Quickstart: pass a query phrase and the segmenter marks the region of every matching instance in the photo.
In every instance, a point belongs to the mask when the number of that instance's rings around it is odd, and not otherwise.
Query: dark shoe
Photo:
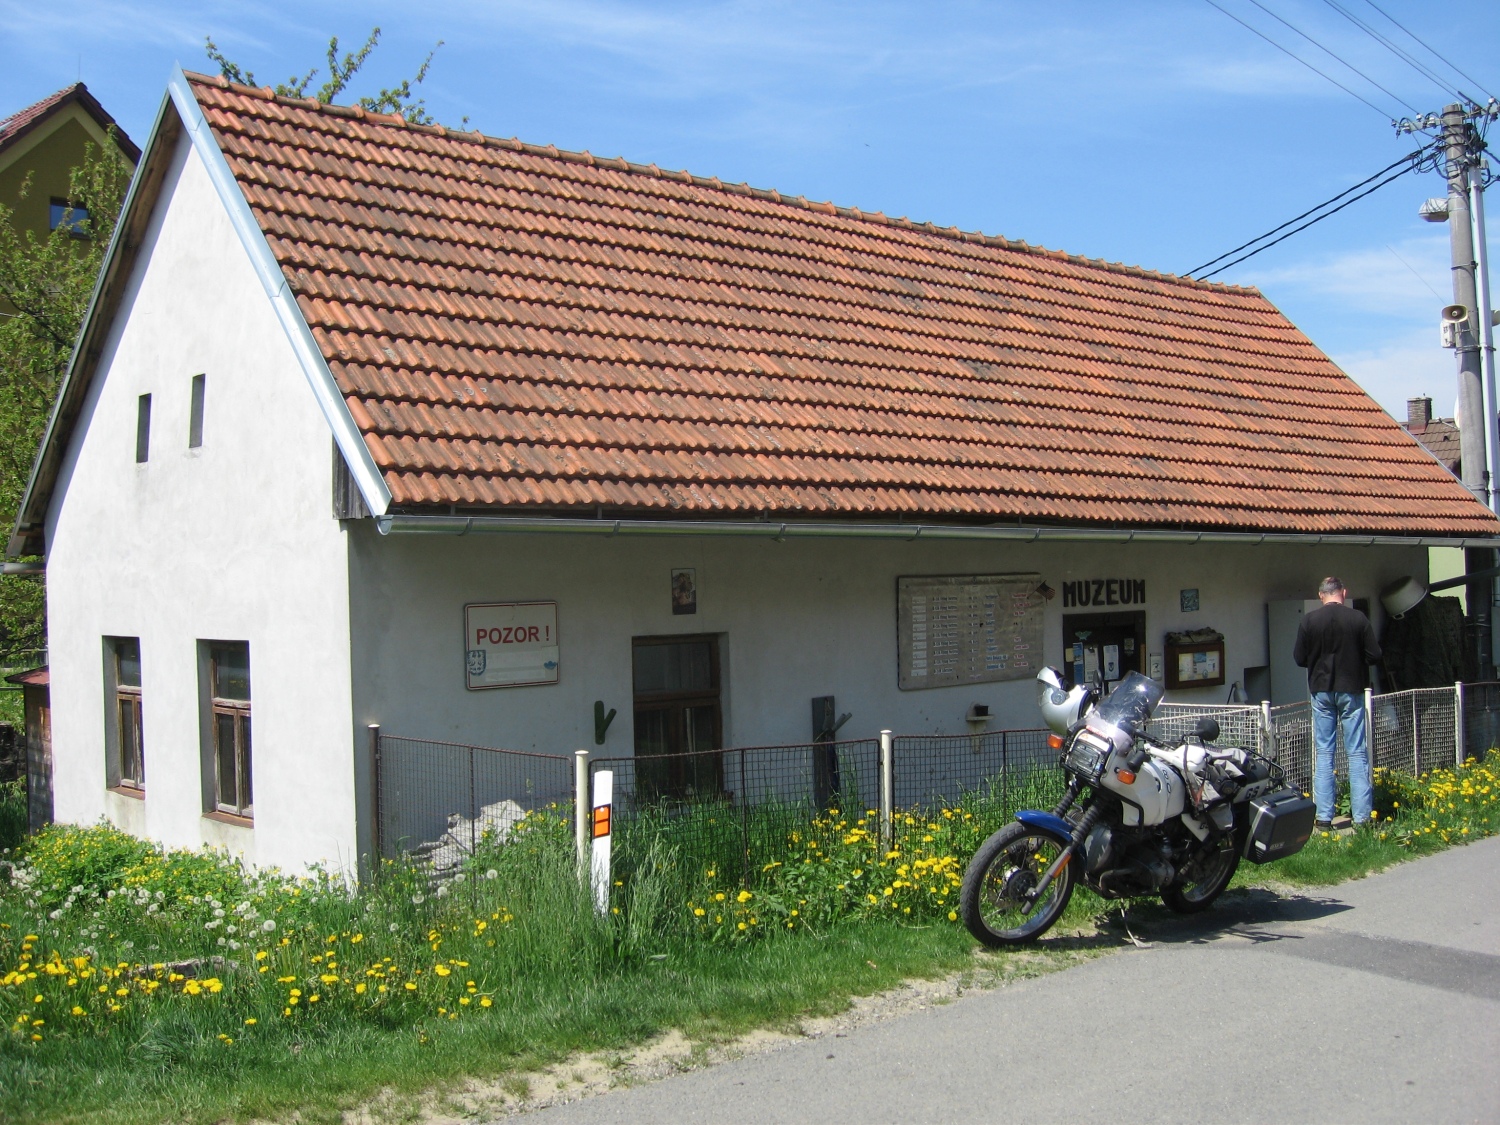
[[[1316,820],[1313,827],[1314,832],[1328,832],[1332,831],[1332,824],[1330,821]]]

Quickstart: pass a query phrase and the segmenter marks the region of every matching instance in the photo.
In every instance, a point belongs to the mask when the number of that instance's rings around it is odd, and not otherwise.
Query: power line
[[[1260,253],[1342,210],[1346,207],[1407,174],[1415,169],[1414,165],[1398,172],[1328,211],[1318,215],[1307,222],[1239,257],[1196,279],[1207,280]]]
[[[1366,0],[1366,3],[1411,39],[1416,42],[1456,73],[1479,88],[1488,97],[1494,99],[1493,93],[1438,52],[1423,40],[1418,37],[1372,0]]]
[[[1409,102],[1389,90],[1315,39],[1267,7],[1258,0],[1249,0],[1252,4],[1294,32],[1378,89],[1400,104],[1404,105],[1415,114],[1419,112]]]
[[[1383,176],[1387,173],[1403,165],[1410,165],[1397,175],[1412,170],[1429,151],[1431,146],[1427,146],[1412,153],[1389,165],[1367,178],[1272,229],[1186,272],[1183,276],[1194,276],[1200,271],[1244,250],[1269,237],[1341,200]]]
[[[1229,11],[1213,0],[1205,0],[1205,2],[1323,78],[1366,105],[1388,120],[1393,120],[1392,116],[1312,64]]]
[[[1336,0],[1323,0],[1327,5],[1409,65],[1420,74],[1432,81],[1446,95],[1455,95],[1462,100],[1474,101],[1469,99],[1459,90],[1444,83],[1436,74],[1350,12]]]

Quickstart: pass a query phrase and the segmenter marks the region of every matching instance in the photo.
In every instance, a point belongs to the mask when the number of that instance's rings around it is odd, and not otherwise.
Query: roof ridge
[[[414,124],[398,114],[375,114],[359,106],[342,106],[277,94],[272,87],[254,87],[230,82],[227,78],[187,71],[188,80],[278,104],[456,140],[464,140],[521,153],[681,183],[762,200],[812,212],[1050,258],[1089,268],[1208,291],[1259,294],[1254,287],[1229,285],[1071,253],[1031,244],[1023,240],[920,221],[838,205],[830,201],[810,201],[804,195],[788,196],[773,188],[756,188],[745,182],[736,184],[683,171],[664,170],[656,164],[638,164],[621,157],[599,157],[587,150],[577,151],[488,135],[478,130],[457,131],[438,124]]]

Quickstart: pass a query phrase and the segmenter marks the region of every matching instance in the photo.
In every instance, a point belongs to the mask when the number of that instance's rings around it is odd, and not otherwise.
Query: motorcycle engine
[[[1103,896],[1114,897],[1156,893],[1171,882],[1177,870],[1169,857],[1169,849],[1159,838],[1144,840],[1134,844],[1128,839],[1117,839],[1118,830],[1102,823],[1094,828],[1084,842],[1084,872],[1087,879]]]

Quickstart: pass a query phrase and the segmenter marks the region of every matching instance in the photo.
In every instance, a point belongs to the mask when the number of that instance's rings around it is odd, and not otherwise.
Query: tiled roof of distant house
[[[1432,400],[1426,396],[1408,400],[1408,417],[1402,428],[1408,432],[1451,473],[1456,476],[1461,475],[1461,449],[1460,432],[1455,420],[1450,418],[1436,418],[1432,416]]]
[[[104,129],[115,127],[116,142],[133,163],[140,158],[140,150],[90,92],[83,82],[77,82],[7,117],[0,121],[0,152],[18,141],[66,105],[76,102]]]

